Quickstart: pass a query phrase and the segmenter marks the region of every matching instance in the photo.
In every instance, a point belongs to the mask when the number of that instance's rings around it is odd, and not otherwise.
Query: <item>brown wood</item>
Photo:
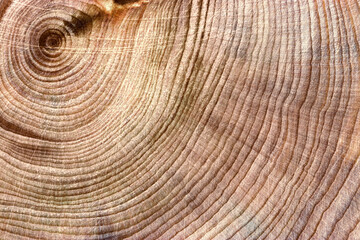
[[[360,6],[358,0],[296,0],[152,0],[148,1],[78,0],[0,0],[0,239],[360,239],[360,49]]]

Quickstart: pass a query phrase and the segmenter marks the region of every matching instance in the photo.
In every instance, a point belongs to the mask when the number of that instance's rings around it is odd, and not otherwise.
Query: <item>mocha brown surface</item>
[[[0,239],[228,239],[360,239],[360,42],[360,3],[356,0],[265,0],[157,0],[143,1],[77,0],[0,0]]]

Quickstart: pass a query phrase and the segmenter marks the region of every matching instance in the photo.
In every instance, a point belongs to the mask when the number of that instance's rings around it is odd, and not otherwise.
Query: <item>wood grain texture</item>
[[[360,239],[360,42],[360,3],[356,0],[157,0],[143,1],[75,0],[0,0],[0,239],[274,239]]]

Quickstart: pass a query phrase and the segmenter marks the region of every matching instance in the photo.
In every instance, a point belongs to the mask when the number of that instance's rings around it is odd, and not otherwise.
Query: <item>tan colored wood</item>
[[[80,0],[0,0],[0,239],[248,239],[360,239],[360,122],[359,118],[360,94],[360,6],[357,0],[302,1],[270,0],[160,0],[138,1]]]

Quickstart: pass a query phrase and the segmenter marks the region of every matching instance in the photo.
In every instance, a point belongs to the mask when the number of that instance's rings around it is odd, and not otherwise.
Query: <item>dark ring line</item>
[[[51,49],[59,49],[60,46],[61,48],[62,42],[62,35],[60,32],[56,30],[51,29],[46,31],[40,36],[39,43],[40,46],[50,50]]]
[[[42,33],[39,39],[39,46],[42,50],[43,49],[47,51],[44,51],[44,54],[51,57],[53,55],[47,54],[45,53],[50,52],[54,52],[60,49],[63,44],[65,39],[65,35],[60,31],[56,29],[49,29]]]

